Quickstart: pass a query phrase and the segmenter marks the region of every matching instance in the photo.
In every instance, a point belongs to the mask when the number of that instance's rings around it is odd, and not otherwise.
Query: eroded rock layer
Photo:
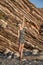
[[[3,51],[8,48],[9,49],[14,52],[16,49],[18,51],[19,42],[18,41],[18,24],[19,22],[23,22],[23,18],[25,15],[25,21],[26,25],[25,26],[29,29],[27,30],[26,28],[25,37],[25,48],[32,49],[36,48],[40,50],[43,50],[43,16],[39,10],[31,3],[27,0],[0,0],[0,51]]]

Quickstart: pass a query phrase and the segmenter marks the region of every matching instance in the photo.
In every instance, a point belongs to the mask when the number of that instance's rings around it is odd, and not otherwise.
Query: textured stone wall
[[[36,48],[40,50],[43,50],[43,16],[39,10],[32,4],[27,0],[0,0],[0,43],[1,41],[0,46],[0,50],[3,51],[8,48],[9,49],[12,51],[13,51],[17,50],[18,52],[18,45],[19,47],[18,42],[19,44],[18,39],[18,24],[19,22],[23,22],[23,18],[25,15],[25,23],[26,25],[25,26],[29,29],[27,30],[26,28],[25,37],[25,48],[32,49]],[[42,28],[41,26],[42,24]]]

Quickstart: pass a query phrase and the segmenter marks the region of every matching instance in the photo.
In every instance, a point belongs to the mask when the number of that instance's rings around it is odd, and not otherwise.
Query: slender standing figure
[[[19,26],[18,34],[19,42],[19,50],[20,58],[21,60],[23,56],[23,52],[25,41],[24,37],[25,39],[25,18],[23,18],[23,22],[18,24]]]

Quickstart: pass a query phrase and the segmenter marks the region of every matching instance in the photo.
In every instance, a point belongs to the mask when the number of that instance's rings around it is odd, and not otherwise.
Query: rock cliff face
[[[7,49],[7,48],[14,52],[16,49],[18,51],[19,42],[18,41],[18,24],[19,22],[23,22],[23,18],[25,15],[25,24],[27,25],[25,25],[28,29],[27,31],[26,29],[25,36],[25,48],[32,49],[36,48],[40,50],[43,50],[43,16],[39,10],[31,3],[27,0],[0,0],[0,51],[3,51]]]
[[[38,9],[42,14],[43,16],[43,8],[38,8]]]

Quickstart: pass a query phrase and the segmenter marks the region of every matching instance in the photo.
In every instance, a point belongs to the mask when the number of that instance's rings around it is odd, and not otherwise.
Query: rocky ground
[[[24,51],[24,55],[22,60],[19,59],[15,54],[14,52],[14,57],[11,59],[8,58],[10,57],[6,58],[7,57],[0,54],[0,65],[43,65],[43,60],[41,59],[34,59],[35,56],[35,58],[39,56],[40,56],[40,54],[34,55],[32,55],[32,53],[28,51]],[[42,56],[43,56],[43,55],[42,54]],[[33,58],[32,59],[32,57],[33,57]]]
[[[13,59],[9,59],[11,60],[5,59],[0,59],[0,65],[43,65],[43,61],[37,60],[39,61],[33,60],[25,60],[20,62],[17,58]]]

